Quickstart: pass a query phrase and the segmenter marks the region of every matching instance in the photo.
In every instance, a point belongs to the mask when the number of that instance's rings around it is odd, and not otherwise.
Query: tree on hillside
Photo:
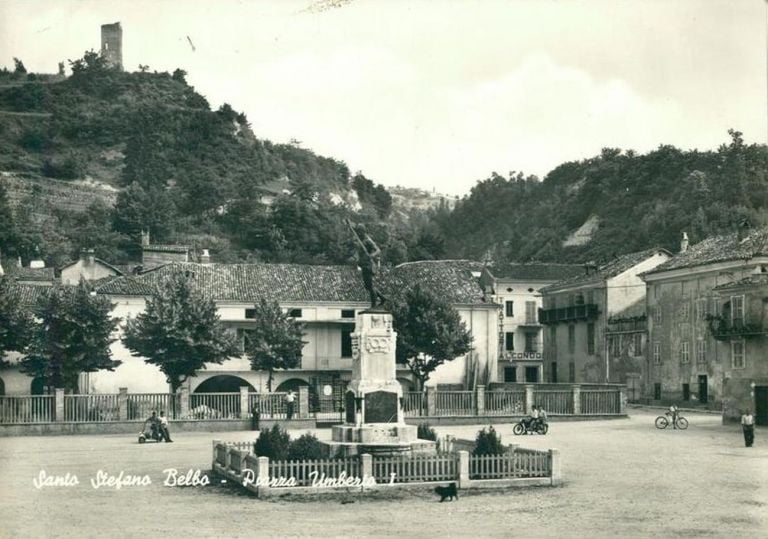
[[[0,276],[0,367],[5,366],[4,357],[7,352],[24,352],[28,345],[31,337],[32,319],[28,312],[20,305],[18,299],[12,292],[10,278]]]
[[[255,325],[248,328],[245,334],[244,350],[249,359],[253,370],[265,370],[269,372],[268,385],[268,391],[272,391],[273,374],[276,369],[286,369],[299,367],[303,345],[304,326],[285,313],[276,301],[269,302],[262,297],[255,306]]]
[[[27,74],[27,70],[24,65],[22,61],[18,58],[15,57],[13,58],[15,67],[14,70],[14,74],[21,75]]]
[[[113,213],[113,227],[116,232],[126,235],[135,244],[139,243],[142,230],[149,230],[153,240],[162,241],[171,235],[176,209],[166,190],[161,187],[151,187],[145,188],[134,182],[118,194]]]
[[[11,252],[16,253],[15,245],[16,241],[15,236],[15,222],[13,213],[11,209],[4,183],[0,182],[0,223],[4,223],[0,228],[0,255]]]
[[[145,311],[133,319],[128,320],[122,342],[134,356],[144,357],[146,362],[159,368],[174,392],[190,377],[210,363],[221,364],[224,360],[239,354],[232,335],[222,325],[213,300],[207,299],[194,289],[190,278],[178,271],[166,279],[155,291],[152,298],[148,300]]]
[[[33,377],[41,377],[47,385],[77,392],[79,374],[102,370],[113,370],[120,365],[120,361],[111,359],[110,345],[113,341],[111,335],[117,324],[118,319],[109,316],[112,306],[107,298],[92,295],[87,284],[83,280],[77,287],[55,287],[47,294],[41,297],[34,310],[36,320],[32,332],[32,338],[28,353],[21,363],[21,371]]]
[[[444,300],[417,284],[407,291],[402,298],[392,299],[388,307],[393,315],[393,325],[397,335],[396,359],[398,363],[407,365],[419,382],[419,387],[423,388],[433,372],[441,365],[467,353],[472,349],[472,337],[468,331],[457,310]]]

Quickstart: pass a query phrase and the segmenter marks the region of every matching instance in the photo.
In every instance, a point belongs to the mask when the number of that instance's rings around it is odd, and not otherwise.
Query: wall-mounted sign
[[[540,352],[504,352],[502,359],[509,360],[542,360],[544,355]]]

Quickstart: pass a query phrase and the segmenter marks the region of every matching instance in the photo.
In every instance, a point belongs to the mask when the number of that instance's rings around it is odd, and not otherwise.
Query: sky
[[[666,143],[685,149],[714,149],[729,140],[728,128],[740,130],[748,143],[765,143],[768,136],[766,0],[443,0],[266,0],[262,1],[126,0],[0,0],[0,65],[13,67],[13,57],[20,57],[29,71],[55,72],[59,61],[81,57],[85,50],[100,48],[100,24],[120,21],[123,28],[123,60],[126,70],[137,70],[140,63],[159,71],[187,70],[189,82],[216,107],[226,102],[246,114],[257,136],[277,142],[300,141],[300,146],[340,160],[380,184],[416,187],[461,196],[494,171],[505,176],[513,170],[542,177],[562,162],[590,158],[606,146],[644,153]]]

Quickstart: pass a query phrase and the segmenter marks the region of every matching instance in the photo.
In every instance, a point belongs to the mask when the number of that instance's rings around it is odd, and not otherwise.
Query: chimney
[[[94,265],[95,261],[95,253],[94,249],[90,248],[91,249],[81,249],[80,255],[80,259],[83,261],[84,265],[90,266]]]
[[[680,253],[685,253],[688,249],[689,244],[689,240],[688,236],[686,232],[683,232],[681,241],[680,246]]]
[[[141,233],[141,247],[145,247],[150,245],[150,234],[148,229],[146,230],[142,230]]]
[[[202,249],[202,252],[200,256],[200,263],[203,264],[210,264],[211,262],[210,254],[208,249]]]

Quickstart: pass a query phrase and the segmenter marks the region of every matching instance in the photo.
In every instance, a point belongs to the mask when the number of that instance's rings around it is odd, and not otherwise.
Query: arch
[[[397,380],[401,385],[403,392],[410,392],[415,391],[414,387],[414,383],[410,380],[403,378],[397,378]]]
[[[0,376],[0,396],[4,396],[5,394],[5,385],[3,380]]]
[[[45,382],[43,378],[39,377],[35,377],[32,381],[30,385],[30,393],[33,395],[42,395],[46,393]]]
[[[256,392],[254,386],[239,376],[229,375],[217,375],[209,378],[199,384],[192,393],[235,393],[239,392],[241,386],[247,386],[250,392]]]
[[[300,386],[309,386],[310,384],[306,381],[302,379],[298,378],[292,378],[282,382],[276,389],[275,392],[286,392],[290,390],[297,392]]]

